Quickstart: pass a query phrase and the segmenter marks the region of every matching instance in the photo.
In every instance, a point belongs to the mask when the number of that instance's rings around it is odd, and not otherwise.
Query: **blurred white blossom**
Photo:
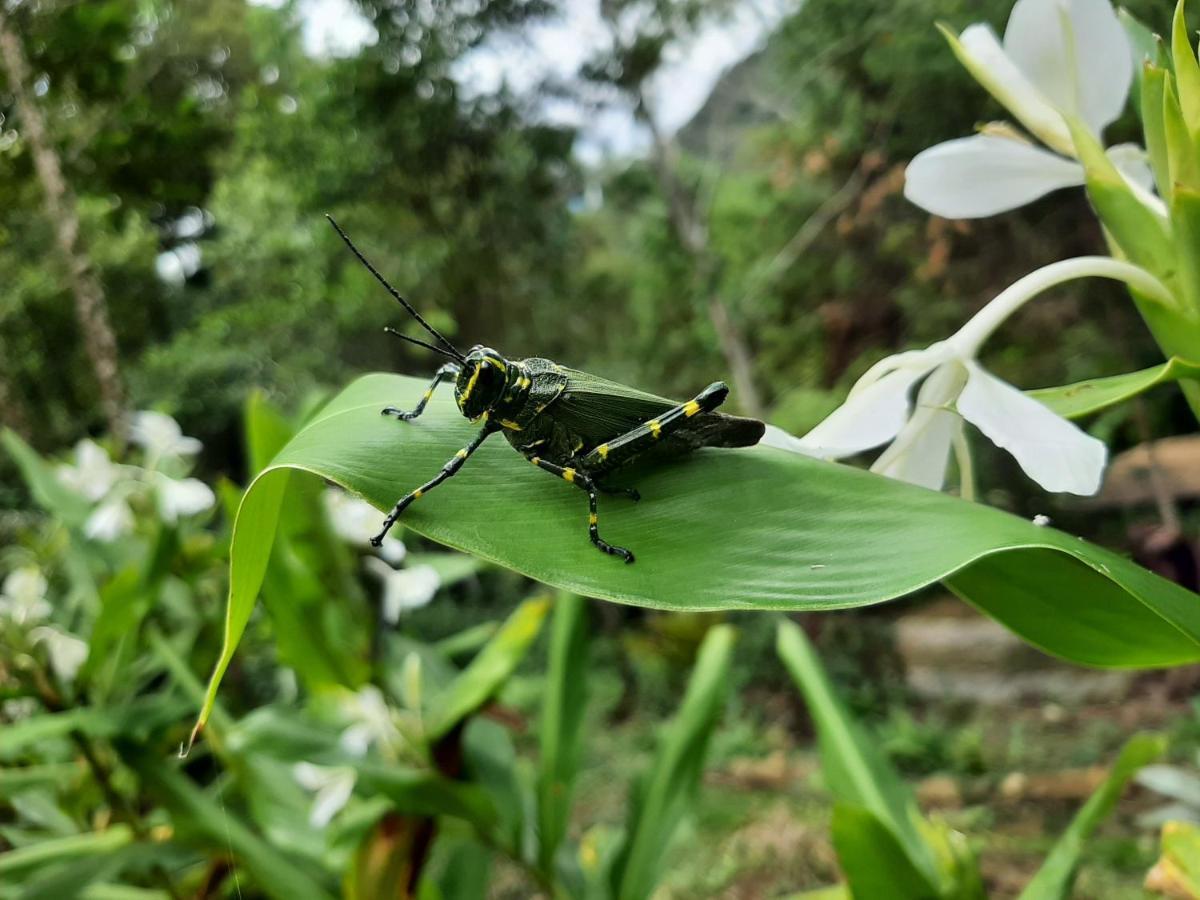
[[[211,508],[215,502],[215,493],[205,484],[196,478],[174,479],[160,473],[153,473],[153,478],[158,511],[163,521],[174,525],[180,517],[193,515]]]
[[[384,697],[378,688],[368,685],[353,693],[347,693],[340,704],[341,713],[351,723],[341,734],[340,744],[348,754],[362,757],[373,744],[389,749],[400,735]]]
[[[17,624],[26,624],[45,619],[50,613],[52,608],[46,599],[48,584],[46,578],[37,567],[27,566],[15,570],[6,577],[0,590],[0,617],[7,618]]]
[[[298,762],[293,767],[293,776],[297,783],[307,790],[315,793],[314,802],[310,812],[309,821],[314,828],[324,828],[346,804],[351,797],[356,780],[356,771],[349,767],[333,767],[321,766],[306,762]]]
[[[134,527],[134,515],[124,497],[116,496],[105,501],[94,510],[84,524],[84,533],[89,538],[103,542],[111,542],[131,532]]]
[[[369,541],[382,527],[383,515],[367,502],[340,489],[330,488],[324,492],[323,503],[334,531],[342,540],[358,547],[369,546]],[[379,551],[380,556],[394,566],[402,562],[407,552],[402,541],[388,534],[384,539]]]
[[[69,684],[73,682],[78,671],[88,656],[88,645],[80,639],[66,632],[50,626],[39,626],[29,633],[34,642],[45,645],[51,668],[62,683]]]
[[[376,557],[367,557],[363,564],[383,581],[382,615],[387,624],[395,624],[403,612],[422,607],[430,603],[442,583],[437,571],[429,565],[421,565],[410,568],[395,569],[383,560]]]
[[[57,468],[57,475],[61,483],[93,502],[99,501],[107,494],[121,475],[121,468],[112,462],[107,452],[92,440],[84,439],[77,443],[74,453],[75,457],[75,465],[63,464]]]
[[[1084,185],[1085,177],[1067,122],[1068,116],[1098,137],[1123,111],[1133,78],[1133,47],[1108,0],[1017,0],[1009,19],[1002,45],[988,24],[972,24],[957,37],[947,34],[956,55],[973,76],[1032,134],[1050,150],[1039,147],[1006,122],[985,126],[981,134],[942,143],[917,154],[906,171],[905,197],[929,212],[949,218],[983,217],[1022,206],[1055,189]],[[1109,148],[1109,158],[1146,204],[1158,210],[1163,206],[1153,194],[1153,180],[1144,149],[1131,143]]]
[[[130,428],[130,440],[144,448],[152,461],[164,457],[178,457],[196,455],[203,447],[198,439],[184,435],[179,425],[171,416],[156,411],[139,411],[133,416]]]

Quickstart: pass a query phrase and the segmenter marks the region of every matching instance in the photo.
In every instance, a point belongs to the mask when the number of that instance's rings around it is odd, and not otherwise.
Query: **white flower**
[[[316,828],[324,828],[346,804],[351,797],[356,780],[356,771],[348,767],[332,767],[320,766],[306,762],[298,762],[293,767],[293,777],[305,789],[316,793],[309,818],[310,824]]]
[[[353,693],[347,693],[339,707],[351,724],[341,735],[340,744],[347,753],[353,756],[364,756],[372,743],[388,747],[400,736],[393,719],[391,712],[379,688],[368,685]]]
[[[943,487],[952,449],[959,451],[960,468],[970,470],[962,432],[964,420],[972,423],[992,442],[1012,454],[1025,472],[1046,490],[1091,495],[1098,489],[1107,457],[1105,445],[1030,397],[987,372],[975,359],[982,344],[1007,317],[1034,296],[1059,283],[1084,276],[1117,278],[1158,299],[1171,297],[1164,286],[1145,271],[1126,263],[1104,257],[1085,257],[1054,263],[1026,276],[1001,293],[952,337],[922,350],[895,354],[872,367],[854,386],[845,404],[797,442],[798,450],[826,458],[840,458],[891,442],[871,467],[874,472],[934,489]],[[919,381],[915,409],[908,398]]]
[[[160,473],[154,473],[154,484],[159,514],[163,521],[170,524],[176,523],[181,516],[189,516],[211,508],[215,502],[215,493],[205,484],[196,478],[174,479]]]
[[[1122,112],[1133,79],[1133,48],[1108,0],[1019,0],[1012,9],[1002,45],[988,25],[971,25],[957,37],[947,34],[956,55],[974,77],[1032,133],[1054,152],[1036,146],[1004,124],[985,128],[983,134],[942,143],[915,156],[906,172],[905,197],[930,212],[949,218],[980,217],[1014,209],[1058,188],[1084,185],[1085,176],[1065,117],[1071,117],[1098,137]],[[1142,200],[1157,210],[1162,205],[1152,194],[1153,181],[1143,148],[1127,143],[1109,149],[1108,155]]]
[[[336,534],[344,541],[359,547],[369,544],[370,540],[382,527],[382,515],[367,502],[335,488],[328,488],[323,495],[323,501],[332,526]],[[384,539],[379,551],[380,556],[394,566],[402,562],[407,552],[402,541],[388,534]]]
[[[432,600],[441,584],[439,575],[433,567],[424,565],[403,569],[395,569],[379,558],[369,557],[364,560],[364,565],[383,581],[382,615],[387,624],[396,624],[402,612],[426,606]]]
[[[94,510],[84,524],[84,533],[88,538],[104,542],[111,542],[132,531],[134,524],[134,516],[127,502],[121,497],[113,497],[103,503]]]
[[[43,619],[49,615],[52,609],[46,598],[48,587],[47,579],[37,567],[29,566],[14,570],[5,579],[0,591],[0,617],[8,618],[17,624],[24,624]]]
[[[78,671],[86,659],[89,651],[87,643],[71,634],[49,626],[40,626],[31,630],[30,635],[34,641],[45,645],[51,667],[61,682],[68,684],[73,682]]]
[[[105,496],[120,476],[120,467],[113,463],[105,450],[93,441],[86,439],[79,442],[75,448],[75,466],[64,464],[58,467],[57,474],[61,483],[93,502],[97,502]]]
[[[151,459],[155,460],[161,457],[175,457],[195,455],[203,448],[199,439],[183,435],[180,426],[171,416],[155,411],[140,411],[134,414],[130,428],[130,440],[144,448]]]

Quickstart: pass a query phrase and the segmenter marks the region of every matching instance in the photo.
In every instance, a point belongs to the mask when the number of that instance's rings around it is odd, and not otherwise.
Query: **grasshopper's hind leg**
[[[403,421],[410,421],[421,415],[435,390],[442,381],[449,380],[457,377],[461,370],[457,364],[447,363],[438,369],[432,381],[415,408],[411,411],[403,411],[395,407],[390,406],[381,410],[381,414],[393,416]]]
[[[581,466],[588,470],[601,472],[615,468],[637,457],[649,447],[684,426],[687,421],[698,414],[711,412],[721,405],[728,395],[728,388],[723,382],[714,382],[702,391],[692,400],[671,408],[652,419],[609,441],[594,448],[580,460]]]
[[[607,543],[599,536],[598,527],[597,498],[597,486],[591,477],[585,473],[574,468],[560,466],[534,456],[529,458],[534,465],[571,483],[585,491],[588,495],[589,509],[588,527],[590,541],[602,552],[620,557],[628,564],[634,562],[634,554],[627,549]]]

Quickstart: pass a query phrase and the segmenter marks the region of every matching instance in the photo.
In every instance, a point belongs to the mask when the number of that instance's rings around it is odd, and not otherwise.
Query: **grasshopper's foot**
[[[634,554],[628,549],[612,545],[597,536],[593,538],[593,543],[598,549],[607,554],[617,556],[623,559],[626,564],[632,564],[635,560]]]
[[[419,413],[415,412],[404,411],[394,407],[389,406],[381,410],[381,415],[394,417],[402,421],[409,421],[415,418]]]

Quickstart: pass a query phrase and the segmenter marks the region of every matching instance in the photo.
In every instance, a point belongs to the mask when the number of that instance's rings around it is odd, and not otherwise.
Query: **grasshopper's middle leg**
[[[467,446],[460,450],[445,464],[437,475],[419,488],[407,494],[399,500],[384,521],[381,531],[370,539],[370,543],[378,548],[390,529],[409,505],[429,491],[457,473],[464,463],[490,434],[494,433],[498,427],[485,426]]]
[[[602,552],[621,557],[627,563],[634,563],[634,554],[627,549],[607,543],[599,536],[598,529],[597,498],[597,486],[589,475],[574,468],[560,466],[535,456],[531,456],[529,461],[539,468],[551,473],[584,490],[588,494],[589,508],[588,528],[590,541]]]
[[[403,421],[407,421],[417,418],[424,410],[434,391],[442,381],[449,380],[457,377],[461,370],[458,365],[451,363],[446,363],[438,369],[432,381],[415,408],[411,411],[403,411],[395,407],[390,406],[381,410],[381,414],[394,416]]]

